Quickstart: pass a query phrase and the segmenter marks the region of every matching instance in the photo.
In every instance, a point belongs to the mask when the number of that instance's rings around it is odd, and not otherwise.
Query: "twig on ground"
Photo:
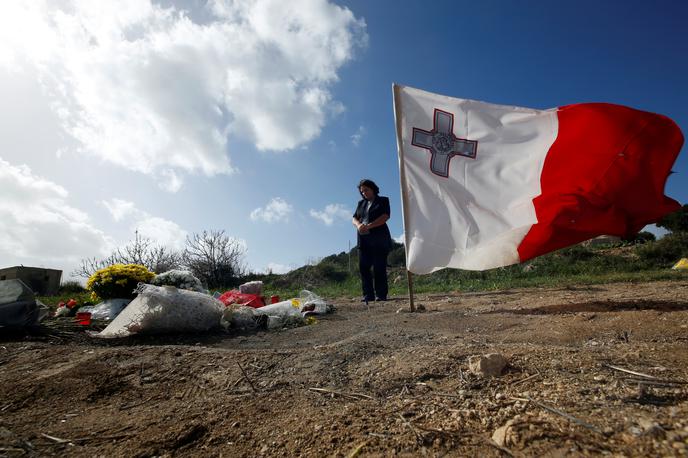
[[[421,442],[423,441],[423,437],[421,433],[408,421],[399,413],[398,414],[398,415],[402,422],[413,432],[415,436],[417,441]]]
[[[72,440],[60,438],[43,433],[41,433],[41,436],[57,443],[61,444],[68,443],[72,442]]]
[[[254,392],[256,392],[258,391],[254,385],[251,379],[249,378],[244,369],[238,361],[237,360],[237,365],[238,365],[244,377],[250,385]]]
[[[657,377],[642,373],[626,369],[616,366],[605,364],[603,364],[603,367],[627,373],[641,377],[649,379],[657,379]]]
[[[537,377],[541,375],[540,372],[536,372],[538,373],[529,376],[525,378],[511,383],[511,386],[515,386],[520,384]]]
[[[327,389],[321,388],[309,387],[308,390],[316,392],[331,394],[347,397],[356,398],[362,398],[369,399],[373,400],[374,398],[368,395],[360,393],[351,393],[343,392]]]
[[[359,453],[364,446],[367,445],[368,441],[367,439],[366,441],[364,441],[357,446],[347,455],[348,457],[349,458],[355,458]]]
[[[662,380],[648,380],[640,379],[628,378],[623,381],[649,386],[668,387],[674,387],[687,384],[685,382],[680,381]]]
[[[96,436],[92,438],[84,438],[83,440],[109,440],[120,439],[125,437],[129,437],[133,435],[135,435],[135,433],[129,433],[125,434],[119,434],[103,436]],[[76,439],[78,440],[82,440],[83,439]]]
[[[26,450],[22,448],[6,447],[0,447],[0,452],[19,453],[23,454],[21,455],[26,454],[27,451]]]
[[[466,396],[464,395],[460,395],[448,393],[438,392],[433,391],[432,394],[437,396],[453,398],[462,398]]]
[[[238,378],[235,382],[228,386],[227,389],[233,388],[234,387],[238,385],[245,377],[242,374],[242,376]]]
[[[595,426],[578,419],[567,413],[534,400],[528,396],[528,401],[552,413],[562,416],[570,421],[586,428],[601,435],[605,435],[600,429]]]
[[[119,408],[120,412],[122,410],[126,410],[142,405],[147,403],[155,397],[151,396],[146,399],[142,401],[135,403],[127,405],[120,406]]]

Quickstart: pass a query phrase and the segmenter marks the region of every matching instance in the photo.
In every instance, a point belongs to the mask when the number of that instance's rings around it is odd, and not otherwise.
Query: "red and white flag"
[[[683,143],[683,137],[677,125],[667,117],[612,104],[594,103],[571,105],[545,110],[497,105],[439,95],[395,84],[393,88],[399,158],[407,264],[408,271],[422,275],[447,267],[472,270],[483,270],[517,263],[601,235],[625,236],[635,234],[646,225],[679,208],[680,204],[664,195],[665,182]]]

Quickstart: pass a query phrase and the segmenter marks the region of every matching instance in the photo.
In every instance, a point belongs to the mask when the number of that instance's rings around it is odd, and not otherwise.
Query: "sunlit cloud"
[[[342,220],[351,220],[352,213],[344,204],[328,204],[324,209],[320,211],[312,209],[310,211],[310,216],[324,223],[325,225],[330,226],[334,224],[335,220],[339,219]]]
[[[82,257],[107,253],[113,245],[113,239],[96,227],[87,213],[71,205],[69,201],[69,193],[63,186],[37,175],[26,165],[13,165],[0,158],[0,188],[2,192],[0,204],[0,258],[4,264],[23,263],[32,263],[39,266],[74,266]]]
[[[287,222],[290,214],[293,212],[293,206],[280,197],[277,197],[270,200],[270,202],[264,207],[259,207],[253,210],[250,214],[250,219],[253,221],[262,221],[268,223],[275,223],[281,221]]]
[[[26,77],[38,79],[65,132],[77,141],[77,151],[125,168],[153,176],[164,191],[176,192],[183,186],[184,174],[229,174],[235,170],[228,153],[228,139],[235,137],[251,143],[259,150],[284,151],[298,148],[317,137],[328,120],[345,110],[343,105],[334,99],[329,89],[338,79],[338,72],[366,43],[365,23],[348,9],[325,0],[259,0],[253,1],[213,0],[201,5],[202,14],[143,0],[98,1],[74,0],[58,1],[4,2],[0,14],[0,78],[3,72],[22,72]]]

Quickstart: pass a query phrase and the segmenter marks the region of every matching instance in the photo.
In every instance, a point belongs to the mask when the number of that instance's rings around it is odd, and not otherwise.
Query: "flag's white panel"
[[[490,104],[469,100],[446,97],[407,87],[395,86],[395,110],[398,125],[400,158],[405,168],[405,183],[402,178],[402,192],[406,193],[404,216],[407,251],[407,267],[413,273],[424,274],[446,267],[475,270],[481,270],[519,262],[517,247],[536,219],[532,199],[540,194],[540,176],[545,157],[557,134],[557,113],[553,110],[546,111]],[[436,152],[445,148],[459,153],[447,159]],[[454,146],[441,146],[448,137]],[[450,131],[449,126],[454,137],[437,135]]]

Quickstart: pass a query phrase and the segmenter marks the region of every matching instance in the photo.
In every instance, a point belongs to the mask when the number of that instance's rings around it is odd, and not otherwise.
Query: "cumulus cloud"
[[[357,147],[358,147],[362,139],[366,133],[366,130],[364,126],[359,126],[359,127],[355,133],[351,135],[351,140],[353,145]]]
[[[115,221],[120,221],[129,215],[137,212],[134,203],[120,199],[112,199],[109,201],[102,201],[103,204],[111,214]]]
[[[310,210],[310,216],[321,221],[327,226],[331,226],[336,219],[349,220],[353,212],[351,212],[344,204],[328,204],[321,212],[313,209]]]
[[[176,223],[158,216],[155,216],[137,208],[133,202],[115,198],[105,201],[101,201],[110,213],[115,221],[129,221],[131,232],[137,231],[142,236],[153,240],[156,244],[165,246],[176,249],[182,249],[185,243],[187,232]]]
[[[274,223],[280,221],[288,221],[289,216],[293,211],[293,206],[281,198],[277,197],[270,200],[270,202],[264,207],[259,207],[253,210],[250,215],[250,219],[254,221],[263,221],[267,223]]]
[[[69,193],[64,187],[35,174],[25,165],[15,166],[0,158],[0,187],[2,194],[0,201],[0,257],[5,264],[17,263],[60,268],[67,272],[84,257],[107,253],[113,245],[112,239],[95,227],[86,213],[70,205],[68,201]]]
[[[35,76],[40,81],[66,132],[79,142],[80,151],[125,168],[154,176],[163,189],[174,192],[182,186],[182,172],[215,175],[234,171],[227,153],[227,138],[236,137],[253,143],[259,150],[284,151],[299,147],[317,136],[329,118],[345,108],[331,96],[330,87],[338,80],[338,71],[366,43],[365,21],[355,18],[352,12],[327,0],[211,0],[198,6],[203,11],[191,11],[158,5],[148,0],[92,1],[88,0],[42,1],[3,3],[0,18],[0,68]]]

